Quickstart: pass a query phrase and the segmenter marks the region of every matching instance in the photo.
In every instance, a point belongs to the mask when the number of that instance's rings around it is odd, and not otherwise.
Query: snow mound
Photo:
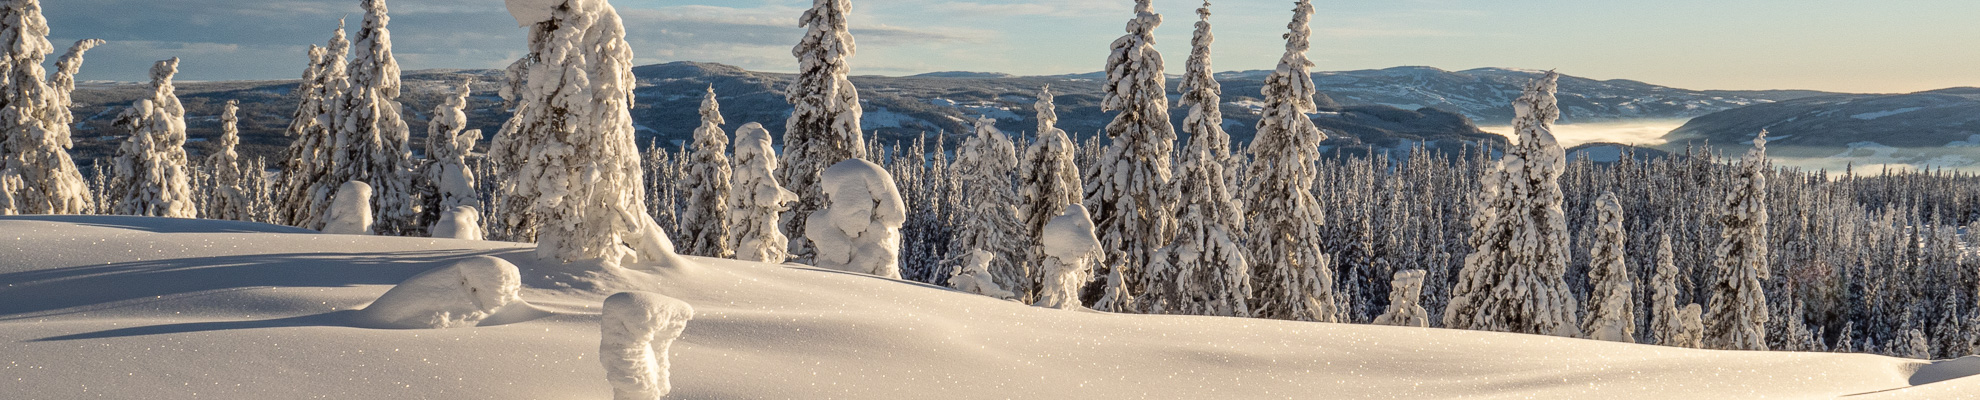
[[[851,159],[833,165],[822,173],[820,185],[827,198],[827,206],[809,216],[805,229],[806,237],[816,244],[817,255],[815,260],[817,267],[852,272],[865,273],[888,278],[900,278],[897,260],[901,243],[900,228],[905,220],[905,208],[893,178],[881,167],[865,160]]]
[[[331,208],[326,211],[326,224],[321,232],[329,234],[370,235],[372,222],[371,207],[372,188],[367,183],[360,181],[348,181],[341,186],[333,198]]]
[[[483,233],[480,228],[479,218],[480,212],[474,206],[459,206],[448,209],[444,212],[440,220],[435,223],[431,230],[431,236],[435,238],[448,238],[470,240],[483,240]]]
[[[528,306],[520,300],[521,276],[516,266],[502,259],[485,256],[477,256],[417,275],[394,287],[361,311],[358,320],[373,327],[407,329],[435,329],[474,326],[511,306]]]
[[[648,292],[622,292],[606,298],[602,305],[600,355],[599,360],[606,370],[607,381],[613,386],[615,400],[657,400],[671,391],[668,351],[674,341],[682,335],[687,322],[695,315],[692,307],[680,300]]]

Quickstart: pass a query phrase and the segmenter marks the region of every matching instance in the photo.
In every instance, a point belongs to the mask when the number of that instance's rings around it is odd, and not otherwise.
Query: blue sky
[[[1813,89],[1858,92],[1905,92],[1955,86],[1980,86],[1980,2],[1965,0],[1670,0],[1646,1],[1529,0],[1317,1],[1313,58],[1324,71],[1424,65],[1453,70],[1486,67],[1549,69],[1600,79],[1629,79],[1693,89]],[[89,54],[81,79],[139,80],[152,60],[183,57],[181,80],[292,79],[302,72],[305,45],[325,42],[339,17],[359,18],[357,0],[44,0],[58,48],[84,36],[111,40]],[[1006,72],[1025,76],[1100,71],[1107,47],[1131,16],[1131,0],[854,0],[855,74],[894,75],[957,70]],[[718,62],[767,72],[795,69],[788,49],[798,39],[797,17],[810,0],[616,0],[641,64],[684,60]],[[405,69],[502,67],[524,52],[523,34],[498,0],[394,0],[392,29],[397,53]],[[1225,0],[1212,6],[1217,39],[1215,70],[1271,69],[1282,51],[1291,1]],[[1198,2],[1157,0],[1156,8],[1167,20],[1157,33],[1171,68],[1180,72]]]

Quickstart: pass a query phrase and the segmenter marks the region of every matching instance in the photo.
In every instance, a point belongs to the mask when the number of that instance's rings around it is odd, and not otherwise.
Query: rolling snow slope
[[[697,313],[672,351],[674,398],[1831,398],[1879,391],[1866,397],[1958,396],[1980,390],[1973,358],[1939,364],[1869,355],[1706,351],[1498,333],[1202,317],[1140,316],[1035,308],[930,286],[805,267],[695,258],[689,269],[604,274],[534,261],[524,245],[461,240],[330,235],[250,223],[129,217],[0,216],[0,372],[0,398],[426,398],[605,399],[611,394],[597,360],[599,300],[618,290],[643,289],[687,301]],[[360,329],[353,313],[407,277],[475,255],[496,255],[520,266],[524,287],[520,297],[538,311],[524,317],[496,318],[507,324],[435,330]]]

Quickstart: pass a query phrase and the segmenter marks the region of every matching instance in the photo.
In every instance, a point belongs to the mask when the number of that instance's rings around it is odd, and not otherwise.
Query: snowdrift
[[[1836,398],[1908,398],[1969,395],[1980,390],[1980,359],[1929,362],[1856,354],[1707,351],[1487,332],[1200,317],[1122,315],[1031,307],[926,285],[821,269],[688,257],[698,267],[594,272],[595,267],[535,262],[527,245],[463,240],[333,235],[251,223],[132,217],[0,216],[0,376],[0,398],[405,398],[606,399],[613,394],[598,357],[601,301],[618,291],[647,291],[686,301],[695,314],[670,351],[672,398]],[[500,282],[502,277],[461,271],[462,265],[499,265],[481,255],[514,264],[521,287],[510,301],[502,291],[469,302],[492,318],[448,329],[378,329],[362,312],[402,282],[443,271]],[[529,307],[527,318],[514,318],[494,304]]]

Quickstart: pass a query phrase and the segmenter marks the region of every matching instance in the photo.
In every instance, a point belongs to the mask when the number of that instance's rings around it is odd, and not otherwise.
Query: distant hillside
[[[1980,88],[1952,88],[1917,93],[1890,95],[1830,95],[1797,99],[1724,111],[1696,118],[1671,133],[1672,142],[1662,147],[1668,150],[1699,143],[1708,143],[1715,149],[1728,152],[1745,151],[1756,133],[1763,129],[1770,131],[1769,153],[1777,157],[1817,159],[1823,167],[1838,168],[1847,165],[1905,164],[1923,167],[1980,168]]]

